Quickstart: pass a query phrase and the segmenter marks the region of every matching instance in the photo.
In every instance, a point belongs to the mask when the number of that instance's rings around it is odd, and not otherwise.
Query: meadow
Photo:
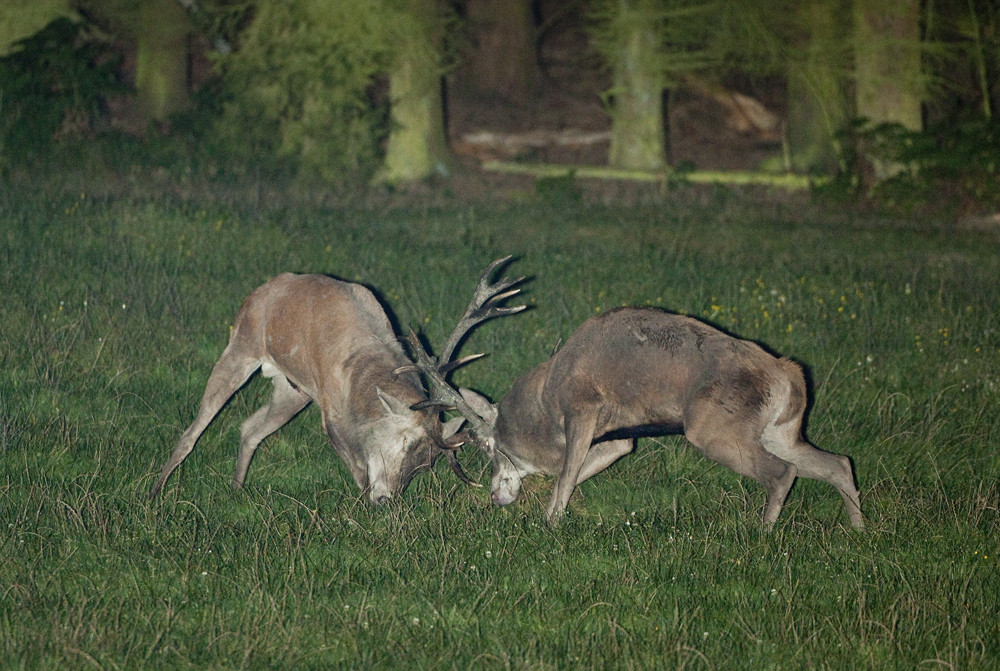
[[[944,221],[891,220],[788,199],[680,187],[626,201],[564,197],[541,188],[498,202],[447,200],[320,205],[227,203],[204,197],[132,196],[3,189],[0,200],[0,667],[14,669],[319,669],[346,668],[466,669],[869,669],[1000,669],[1000,231],[959,229]],[[642,438],[635,452],[576,489],[564,522],[551,529],[542,520],[553,480],[531,477],[519,502],[503,509],[491,505],[487,489],[463,486],[442,460],[387,507],[368,507],[322,431],[313,407],[262,444],[242,492],[230,489],[240,422],[268,397],[269,383],[253,378],[220,414],[156,502],[145,499],[155,474],[191,419],[239,304],[251,290],[280,271],[322,272],[376,289],[401,330],[412,325],[440,348],[490,259],[515,254],[509,273],[529,275],[524,296],[532,310],[481,326],[462,349],[490,354],[456,373],[454,380],[498,400],[518,376],[546,358],[585,318],[620,305],[653,305],[695,316],[804,364],[812,387],[806,433],[813,444],[854,459],[868,528],[852,531],[838,492],[824,483],[798,481],[773,531],[761,528],[764,488],[702,458],[679,437]],[[460,457],[471,477],[489,484],[486,458],[467,447]]]

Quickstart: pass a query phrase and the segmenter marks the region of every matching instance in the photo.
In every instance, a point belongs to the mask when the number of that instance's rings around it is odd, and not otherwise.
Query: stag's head
[[[483,396],[467,388],[460,388],[459,393],[464,402],[462,411],[463,419],[468,419],[469,424],[477,427],[470,432],[474,441],[492,462],[491,499],[496,505],[504,506],[516,501],[520,492],[522,477],[526,474],[507,453],[497,430],[498,408]]]
[[[385,413],[361,429],[364,433],[361,443],[369,446],[364,455],[356,456],[352,471],[360,488],[366,492],[370,502],[374,504],[383,503],[402,492],[417,473],[429,469],[440,454],[448,453],[450,461],[454,459],[454,451],[464,443],[464,437],[454,436],[464,420],[460,418],[441,423],[439,412],[429,409],[411,409],[411,405],[376,387],[378,399]]]

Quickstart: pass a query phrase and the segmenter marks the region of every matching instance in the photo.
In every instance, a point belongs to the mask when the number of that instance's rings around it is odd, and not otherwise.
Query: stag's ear
[[[464,417],[459,416],[446,421],[442,426],[442,439],[446,441],[457,433],[465,421]]]
[[[478,415],[490,424],[495,424],[498,413],[496,406],[483,396],[467,388],[460,388],[459,392],[465,401],[473,410]]]
[[[404,403],[396,398],[384,392],[378,387],[376,387],[376,392],[380,401],[388,414],[398,416],[405,416],[410,414],[408,404]]]

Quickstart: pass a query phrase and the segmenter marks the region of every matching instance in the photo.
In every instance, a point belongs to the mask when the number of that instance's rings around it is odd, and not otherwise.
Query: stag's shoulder
[[[305,300],[314,296],[319,296],[332,292],[347,292],[352,284],[326,275],[318,274],[302,274],[286,272],[273,277],[252,292],[248,299],[271,299],[287,297],[293,300]]]

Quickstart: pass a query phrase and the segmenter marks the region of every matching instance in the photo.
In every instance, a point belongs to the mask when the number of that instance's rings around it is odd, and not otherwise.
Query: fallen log
[[[827,178],[788,173],[770,173],[746,171],[699,170],[682,172],[672,171],[651,171],[617,168],[606,166],[520,163],[488,159],[481,164],[484,170],[504,173],[529,175],[538,178],[555,178],[572,176],[577,178],[633,181],[644,182],[665,182],[672,180],[694,183],[712,183],[736,185],[755,185],[794,190],[808,189],[825,182]]]

